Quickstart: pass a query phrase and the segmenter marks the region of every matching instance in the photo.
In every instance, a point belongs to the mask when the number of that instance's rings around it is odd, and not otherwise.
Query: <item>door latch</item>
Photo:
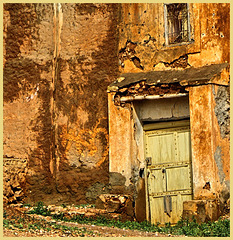
[[[152,158],[151,157],[147,157],[145,160],[147,165],[151,165],[152,163]]]

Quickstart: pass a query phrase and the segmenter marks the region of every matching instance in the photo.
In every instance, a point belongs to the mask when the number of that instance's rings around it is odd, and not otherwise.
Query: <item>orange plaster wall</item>
[[[129,179],[131,176],[131,148],[132,136],[131,138],[132,132],[132,121],[131,116],[130,109],[124,108],[114,105],[114,93],[109,93],[108,97],[109,117],[109,159],[110,157],[109,170],[111,172],[116,172],[121,174],[126,177],[126,185],[129,185]]]
[[[193,175],[193,179],[194,199],[210,199],[217,198],[224,188],[227,192],[226,184],[226,180],[229,180],[229,159],[229,138],[222,139],[220,135],[220,131],[216,116],[214,112],[215,102],[213,92],[214,85],[205,85],[191,88],[189,93],[190,101],[190,112],[191,134],[192,147]],[[221,149],[220,160],[216,161],[216,152],[218,147]],[[205,186],[208,181],[210,184],[210,189],[206,188]]]

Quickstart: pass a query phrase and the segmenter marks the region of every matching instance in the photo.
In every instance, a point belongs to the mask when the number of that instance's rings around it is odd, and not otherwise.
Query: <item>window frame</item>
[[[167,16],[168,18],[167,13],[168,15],[167,10],[167,6],[172,4],[176,4],[174,3],[164,3],[164,25],[165,33],[164,31],[165,42],[165,46],[169,47],[172,46],[170,47],[176,46],[185,45],[193,43],[193,40],[191,38],[191,33],[190,18],[189,3],[185,3],[187,4],[187,15],[188,27],[187,25],[188,29],[188,41],[184,42],[176,43],[170,43],[169,45],[168,31]]]

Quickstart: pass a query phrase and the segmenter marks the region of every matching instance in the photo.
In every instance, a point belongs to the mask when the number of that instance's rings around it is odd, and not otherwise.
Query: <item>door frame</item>
[[[162,122],[151,123],[143,125],[143,140],[144,150],[144,154],[146,157],[146,149],[145,145],[146,141],[146,132],[150,131],[154,131],[162,129],[170,129],[174,128],[190,126],[190,119],[184,119],[186,120],[181,120],[164,122],[160,121]],[[148,188],[147,175],[147,158],[145,157],[145,171],[144,169],[145,175],[145,183],[146,211],[146,219],[147,221],[151,221],[150,203],[149,196]],[[192,186],[191,185],[192,192],[192,200],[193,198],[193,182],[192,163],[192,147],[191,150],[191,166],[190,164],[191,170],[191,177],[190,175]],[[190,129],[190,135],[191,133],[191,127]]]

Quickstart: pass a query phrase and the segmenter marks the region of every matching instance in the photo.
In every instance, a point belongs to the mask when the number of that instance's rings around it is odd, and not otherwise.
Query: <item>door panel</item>
[[[191,163],[191,156],[190,131],[189,126],[183,126],[181,127],[175,127],[149,131],[145,131],[145,151],[146,157],[152,158],[151,159],[147,166],[147,191],[149,203],[150,218],[151,222],[155,224],[159,222],[163,224],[167,222],[175,223],[179,220],[183,210],[183,201],[192,199]]]
[[[184,166],[175,168],[170,168],[166,169],[167,175],[167,191],[174,191],[183,190],[187,190],[191,188],[191,184],[189,176],[190,174],[190,165],[186,165],[188,166]]]
[[[157,134],[151,134],[153,135],[149,136],[149,140],[148,142],[150,151],[152,159],[152,164],[158,164],[162,163],[169,162],[173,161],[172,158],[174,155],[174,142],[173,134],[171,134],[161,133],[161,135]]]
[[[176,213],[181,213],[182,215],[183,207],[183,202],[189,200],[190,200],[190,195],[182,195],[181,194],[177,195],[171,196],[172,202],[172,210],[170,218],[165,212],[164,214],[164,202],[162,197],[158,197],[150,198],[150,205],[151,219],[151,223],[155,224],[160,223],[162,224],[167,223],[169,222],[173,224],[178,222],[180,219],[180,215]]]
[[[149,177],[148,178],[149,189],[152,193],[157,192],[157,193],[161,193],[166,191],[165,180],[162,172],[160,167],[158,170],[152,170],[150,171],[148,170]]]

